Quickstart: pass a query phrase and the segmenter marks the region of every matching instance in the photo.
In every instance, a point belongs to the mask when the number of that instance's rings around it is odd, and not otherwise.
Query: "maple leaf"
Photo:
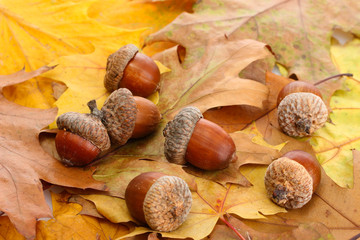
[[[118,28],[99,23],[99,22],[89,17],[87,11],[94,1],[92,0],[78,1],[62,1],[30,0],[25,2],[20,0],[4,0],[0,2],[0,17],[2,37],[0,39],[0,46],[8,46],[0,48],[0,74],[10,74],[25,66],[28,71],[34,70],[53,61],[61,56],[77,54],[89,54],[93,52],[95,48],[102,48],[110,53],[124,44],[125,39],[130,42],[137,43],[143,29],[131,30]],[[51,79],[37,77],[25,83],[9,87],[4,90],[4,95],[9,99],[21,105],[31,107],[48,108],[53,107],[54,99],[52,95]]]
[[[170,24],[158,32],[149,36],[148,43],[160,41],[169,41],[178,43],[191,42],[197,42],[199,46],[214,38],[225,35],[230,38],[242,39],[249,38],[268,43],[276,54],[276,58],[279,63],[289,69],[290,73],[295,73],[299,78],[307,81],[314,82],[329,76],[334,75],[337,71],[332,62],[329,54],[330,44],[330,39],[333,28],[341,28],[346,32],[351,32],[358,35],[360,33],[359,18],[360,5],[358,1],[349,0],[334,2],[330,0],[318,2],[308,0],[299,2],[295,0],[260,1],[252,2],[244,0],[228,0],[219,2],[208,0],[203,0],[194,5],[194,14],[184,13],[180,15]],[[187,45],[182,45],[187,48]]]
[[[49,207],[45,201],[42,188],[41,179],[54,184],[84,188],[91,188],[104,190],[104,184],[96,181],[91,177],[92,171],[84,171],[83,169],[67,168],[58,161],[44,151],[39,142],[38,136],[40,129],[46,126],[53,121],[56,114],[56,109],[43,110],[39,109],[23,107],[7,100],[1,93],[0,96],[0,112],[1,138],[0,143],[1,149],[0,165],[1,163],[0,188],[3,193],[0,198],[0,210],[6,213],[21,234],[30,239],[35,236],[35,229],[36,219],[43,217],[51,217],[51,212]],[[50,67],[43,67],[35,71],[27,73],[23,70],[8,76],[0,76],[0,93],[3,87],[22,82],[27,80],[51,69]]]

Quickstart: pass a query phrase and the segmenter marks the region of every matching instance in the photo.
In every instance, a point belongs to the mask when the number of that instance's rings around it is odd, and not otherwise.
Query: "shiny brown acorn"
[[[290,209],[300,208],[302,207],[311,200],[312,195],[319,185],[321,177],[321,167],[315,157],[308,153],[300,150],[294,150],[285,154],[280,158],[272,162],[267,169],[265,176],[265,188],[270,199],[278,205]]]
[[[106,129],[99,118],[92,114],[84,114],[73,112],[69,112],[61,115],[57,118],[57,124],[59,131],[55,138],[55,145],[61,161],[68,166],[83,166],[93,161],[100,153],[109,149],[110,147],[110,139]]]
[[[147,224],[152,230],[168,232],[176,229],[186,220],[187,216],[190,211],[192,203],[192,197],[188,186],[185,181],[178,177],[172,176],[168,176],[162,173],[156,172],[147,172],[139,175],[132,180],[128,185],[125,192],[125,199],[127,207],[130,213],[136,220],[142,224]]]
[[[106,73],[104,80],[104,87],[110,92],[112,92],[119,88],[126,88],[130,90],[134,96],[147,97],[157,90],[160,79],[160,72],[158,67],[154,61],[151,58],[144,54],[139,52],[139,50],[134,44],[129,44],[124,46],[114,53],[109,56],[107,60]]]
[[[97,109],[96,103],[94,100],[90,102],[90,107],[92,114],[99,116],[106,128],[110,137],[112,143],[119,145],[123,145],[131,138],[139,138],[144,137],[152,133],[156,128],[161,119],[161,115],[155,104],[149,100],[141,97],[133,96],[129,90],[125,88],[120,88],[111,93],[100,110]]]
[[[168,161],[177,164],[184,164],[187,162],[201,169],[208,170],[218,170],[223,169],[229,166],[230,162],[236,161],[237,157],[235,144],[229,134],[218,125],[212,122],[202,118],[201,112],[196,107],[186,107],[179,112],[172,121],[168,122],[163,132],[165,139],[165,155]]]

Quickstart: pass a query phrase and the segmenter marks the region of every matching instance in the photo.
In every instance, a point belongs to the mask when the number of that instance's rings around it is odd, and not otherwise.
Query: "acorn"
[[[101,110],[98,111],[95,100],[88,102],[92,113],[99,116],[106,128],[110,137],[112,143],[119,145],[123,145],[131,138],[139,138],[144,137],[152,133],[156,128],[161,119],[161,115],[158,109],[154,103],[147,99],[140,97],[133,96],[129,90],[125,88],[120,88],[111,93],[109,97],[106,100]]]
[[[289,209],[294,209],[302,207],[311,200],[313,194],[319,185],[321,177],[321,166],[314,156],[306,152],[299,150],[294,150],[285,154],[280,158],[274,161],[269,165],[265,174],[265,188],[270,199],[279,206]]]
[[[92,114],[83,114],[75,112],[68,112],[59,116],[56,122],[59,130],[55,138],[55,145],[61,161],[68,166],[83,166],[93,161],[100,153],[109,149],[110,147],[110,139],[108,135],[107,130],[98,117]]]
[[[168,176],[162,173],[156,172],[146,172],[148,173],[143,173],[134,178],[128,185],[125,192],[125,199],[128,210],[133,217],[142,224],[147,224],[152,230],[168,232],[177,229],[186,219],[191,209],[192,201],[191,191],[185,181],[178,177],[174,176]]]
[[[320,92],[313,84],[300,81],[296,81],[288,84],[281,90],[278,96],[278,111],[277,111],[279,127],[289,136],[298,137],[308,136],[324,125],[328,118],[328,110],[323,100]]]
[[[229,166],[230,162],[234,162],[237,158],[236,153],[236,148],[233,140],[227,132],[218,125],[208,120],[204,119],[199,109],[195,107],[185,107],[178,113],[172,121],[168,122],[163,132],[165,138],[164,151],[166,157],[169,162],[179,164],[184,164],[187,162],[201,169],[208,170],[218,170],[223,169]]]
[[[104,87],[110,92],[112,92],[119,88],[126,88],[130,90],[134,96],[140,96],[145,98],[147,97],[157,90],[160,79],[160,72],[158,67],[154,61],[148,56],[139,52],[139,50],[134,44],[129,44],[124,46],[114,53],[109,56],[107,60],[106,72],[104,80]]]

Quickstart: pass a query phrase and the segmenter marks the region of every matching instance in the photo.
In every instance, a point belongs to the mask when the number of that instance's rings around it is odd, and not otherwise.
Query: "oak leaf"
[[[41,179],[51,183],[66,186],[71,186],[81,188],[92,188],[102,190],[105,188],[104,184],[96,181],[91,176],[92,170],[86,171],[82,169],[71,168],[67,168],[54,158],[45,152],[39,143],[38,135],[40,130],[54,120],[57,110],[53,109],[44,110],[24,107],[9,101],[1,94],[0,95],[0,121],[1,137],[0,144],[2,149],[0,160],[1,167],[0,182],[0,186],[2,193],[0,199],[0,210],[6,213],[19,232],[27,238],[33,238],[35,234],[36,219],[43,217],[51,217],[51,212],[49,207],[45,201],[42,188]],[[22,82],[27,80],[51,69],[50,67],[43,67],[35,71],[27,73],[23,70],[11,75],[4,76],[0,76],[0,93],[2,93],[3,87]]]
[[[215,37],[226,36],[230,39],[240,39],[249,38],[268,43],[273,50],[279,63],[289,69],[290,74],[295,73],[300,79],[313,82],[335,74],[337,71],[332,62],[329,54],[331,33],[334,28],[340,28],[346,32],[360,34],[359,20],[360,3],[350,0],[334,2],[329,0],[320,2],[291,0],[261,1],[251,2],[244,0],[227,0],[220,3],[216,1],[205,0],[193,5],[194,13],[184,13],[180,15],[170,24],[158,32],[149,37],[148,42],[167,41],[181,43],[189,50],[185,43],[196,42],[199,47]],[[324,20],[324,12],[326,12],[326,20]]]

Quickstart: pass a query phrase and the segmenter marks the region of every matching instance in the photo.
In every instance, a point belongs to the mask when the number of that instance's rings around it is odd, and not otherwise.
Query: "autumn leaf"
[[[249,38],[268,43],[276,54],[276,58],[279,63],[289,70],[289,74],[294,73],[302,80],[313,82],[338,73],[332,62],[329,54],[330,44],[330,39],[333,28],[340,28],[346,32],[351,32],[358,35],[360,33],[359,16],[360,5],[358,1],[323,1],[319,2],[287,0],[249,2],[244,0],[229,0],[221,2],[206,0],[193,5],[194,14],[184,13],[180,15],[170,24],[158,32],[150,36],[149,43],[160,41],[171,41],[182,44],[186,38],[188,42],[196,42],[200,46],[215,37],[226,36],[231,39],[240,39]],[[329,21],[324,20],[324,15]]]
[[[195,1],[193,0],[178,0],[156,1],[138,1],[116,0],[98,0],[91,5],[88,11],[89,17],[95,19],[101,23],[122,28],[130,29],[147,28],[141,35],[141,43],[143,39],[151,33],[155,32],[162,28],[172,21],[181,13],[185,11],[188,12],[192,11],[192,6]],[[144,46],[144,53],[150,56],[165,49],[175,45],[172,43],[158,43],[150,46]]]
[[[2,37],[0,39],[0,46],[8,46],[1,48],[0,53],[0,74],[10,74],[24,67],[29,71],[34,70],[44,65],[48,65],[56,59],[61,56],[77,54],[89,54],[93,52],[95,48],[100,48],[109,51],[114,51],[126,41],[138,43],[140,34],[145,29],[131,30],[118,28],[102,24],[87,15],[87,11],[93,2],[92,0],[80,1],[60,1],[30,0],[25,2],[20,0],[10,1],[3,0],[0,4],[0,17]],[[19,85],[10,87],[4,90],[4,94],[8,99],[25,106],[32,107],[48,108],[52,107],[54,102],[51,85],[52,80],[38,77]]]
[[[95,239],[102,240],[115,239],[128,233],[130,230],[128,226],[119,224],[114,224],[106,220],[78,214],[82,208],[78,203],[69,203],[68,200],[70,195],[65,193],[57,194],[52,193],[52,203],[54,211],[54,218],[47,221],[40,221],[37,226],[37,233],[36,240],[50,239],[65,240],[72,239],[76,240],[87,239]]]
[[[3,193],[0,198],[0,210],[6,213],[19,232],[27,238],[33,238],[35,234],[36,219],[43,217],[51,217],[51,212],[49,207],[45,201],[42,188],[41,179],[51,183],[66,186],[71,186],[81,188],[92,188],[102,190],[105,188],[103,184],[94,180],[91,176],[92,170],[86,171],[82,169],[71,168],[67,168],[62,164],[43,150],[39,143],[38,135],[41,128],[46,126],[53,121],[56,114],[56,109],[43,110],[39,109],[23,107],[7,100],[1,93],[0,96],[0,110],[1,114],[0,119],[1,139],[0,144],[2,149],[0,160],[1,165],[0,184]],[[43,67],[35,71],[28,73],[23,70],[11,75],[4,76],[0,76],[0,93],[3,87],[22,82],[27,80],[51,69],[48,67]]]
[[[319,223],[301,223],[295,226],[290,221],[287,226],[284,224],[282,231],[279,231],[279,226],[275,227],[270,225],[262,224],[264,225],[258,224],[257,226],[251,225],[251,221],[247,221],[245,222],[250,223],[249,226],[240,220],[231,216],[228,216],[228,221],[233,227],[237,229],[241,232],[242,236],[251,237],[251,239],[274,240],[285,240],[308,239],[326,239],[330,240],[334,239],[329,230],[323,224]],[[209,238],[214,240],[219,239],[238,239],[233,230],[223,224],[218,224],[214,229]]]

